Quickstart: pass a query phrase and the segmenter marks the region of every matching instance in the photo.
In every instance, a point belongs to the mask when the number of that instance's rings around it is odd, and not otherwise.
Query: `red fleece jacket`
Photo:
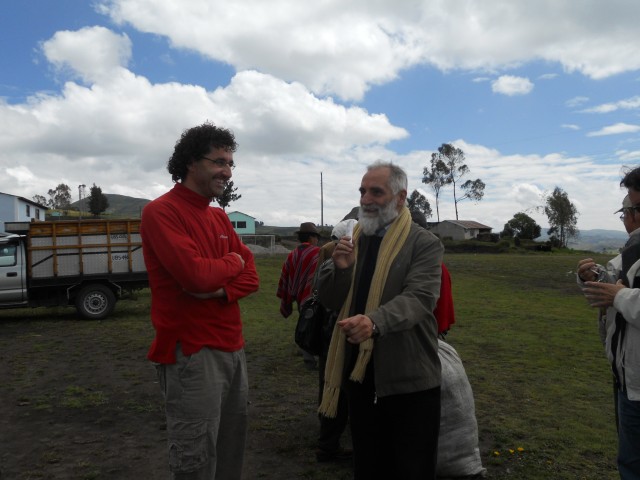
[[[150,360],[160,363],[175,363],[175,347],[179,341],[183,354],[190,355],[205,347],[231,352],[241,349],[244,345],[238,299],[257,291],[259,282],[252,253],[240,240],[223,210],[209,206],[210,200],[177,183],[173,189],[147,205],[143,211],[141,225],[143,252],[152,294],[151,316],[156,335],[148,354]],[[227,298],[198,298],[190,293],[205,294],[214,292],[223,287]],[[230,252],[238,253],[246,262],[243,269],[241,260]]]

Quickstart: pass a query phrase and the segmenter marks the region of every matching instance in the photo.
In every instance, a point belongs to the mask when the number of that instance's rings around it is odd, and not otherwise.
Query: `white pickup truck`
[[[142,253],[142,245],[139,231],[140,220],[86,220],[64,221],[5,222],[5,230],[9,235],[0,236],[0,308],[8,308],[74,305],[81,316],[88,319],[104,319],[113,311],[116,301],[124,291],[131,291],[148,287],[147,274]]]

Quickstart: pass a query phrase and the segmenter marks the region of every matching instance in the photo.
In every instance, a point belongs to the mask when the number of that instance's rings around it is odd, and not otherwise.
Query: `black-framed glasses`
[[[223,168],[227,167],[231,169],[232,171],[235,167],[235,164],[233,160],[232,160],[228,162],[221,158],[213,159],[204,156],[200,158],[207,160],[215,165],[220,168]]]

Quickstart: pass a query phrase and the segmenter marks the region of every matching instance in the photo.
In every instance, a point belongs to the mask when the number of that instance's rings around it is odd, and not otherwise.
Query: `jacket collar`
[[[176,183],[172,189],[172,193],[173,193],[190,204],[199,209],[204,209],[208,208],[212,200],[197,193],[189,189],[180,183]]]

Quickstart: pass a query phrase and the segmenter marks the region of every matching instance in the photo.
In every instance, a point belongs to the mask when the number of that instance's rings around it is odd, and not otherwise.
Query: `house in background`
[[[454,240],[466,240],[476,238],[481,234],[490,234],[492,229],[492,228],[475,221],[453,220],[446,220],[439,222],[429,222],[428,225],[430,231],[443,239],[446,238],[450,238]]]
[[[238,235],[255,235],[256,230],[255,225],[255,218],[238,211],[234,211],[227,214],[235,231]]]
[[[5,231],[5,222],[30,222],[33,220],[45,220],[45,215],[47,207],[22,197],[0,192],[0,231]]]

